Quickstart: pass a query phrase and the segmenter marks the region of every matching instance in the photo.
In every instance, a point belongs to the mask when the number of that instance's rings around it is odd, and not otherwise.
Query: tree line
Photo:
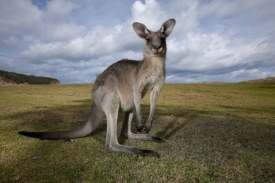
[[[11,72],[0,70],[0,83],[4,84],[6,83],[23,84],[32,84],[36,85],[43,84],[60,84],[60,81],[54,78],[38,76],[28,75],[12,72]]]

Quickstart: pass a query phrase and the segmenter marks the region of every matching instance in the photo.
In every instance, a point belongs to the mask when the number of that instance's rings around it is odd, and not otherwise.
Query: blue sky
[[[166,65],[167,71],[166,81],[172,83],[187,83],[217,81],[224,82],[234,82],[271,76],[275,76],[275,21],[274,0],[157,0],[134,1],[128,0],[22,0],[18,1],[12,0],[0,0],[0,69],[9,71],[41,76],[45,76],[57,78],[63,83],[92,83],[97,75],[101,73],[107,66],[123,58],[142,60],[144,41],[137,36],[131,26],[133,22],[142,22],[151,30],[158,30],[163,22],[170,18],[175,18],[177,22],[174,31],[167,40],[168,48]]]

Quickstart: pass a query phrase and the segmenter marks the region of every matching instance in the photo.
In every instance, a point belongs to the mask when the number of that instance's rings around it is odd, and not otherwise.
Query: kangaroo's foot
[[[106,147],[106,148],[111,151],[117,151],[133,153],[139,156],[145,157],[146,156],[155,157],[159,158],[161,156],[158,153],[151,150],[143,149],[135,147],[127,146],[119,144],[111,145],[110,147],[110,144],[108,144],[104,146]]]
[[[158,137],[153,137],[146,134],[137,134],[130,132],[123,134],[122,132],[121,136],[122,138],[135,139],[141,140],[150,141],[158,143],[161,143],[166,142],[164,140]]]
[[[153,150],[139,149],[138,148],[136,149],[132,152],[138,155],[143,157],[148,156],[160,158],[160,156],[157,152],[151,151]]]

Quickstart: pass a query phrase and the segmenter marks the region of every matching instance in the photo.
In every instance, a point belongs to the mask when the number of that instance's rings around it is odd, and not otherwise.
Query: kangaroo
[[[62,139],[71,139],[84,137],[90,134],[98,127],[101,120],[106,116],[107,122],[107,131],[105,144],[105,148],[114,151],[130,152],[142,156],[152,156],[159,157],[159,154],[153,151],[119,144],[117,137],[117,122],[119,109],[125,112],[125,116],[120,135],[124,138],[134,139],[138,139],[156,142],[164,142],[161,138],[148,136],[148,134],[151,128],[153,119],[154,111],[159,94],[164,84],[166,75],[165,66],[165,62],[167,49],[166,44],[166,38],[171,34],[176,22],[174,19],[169,19],[163,23],[160,29],[156,32],[148,30],[146,26],[140,23],[136,22],[132,25],[134,30],[139,37],[145,40],[144,57],[142,61],[138,61],[125,59],[119,61],[111,65],[97,77],[94,83],[92,93],[93,102],[91,111],[87,122],[77,130],[69,131],[43,132],[31,132],[19,131],[18,133],[25,136],[42,139],[49,139],[53,140]],[[143,98],[147,91],[150,91],[150,115],[145,125],[143,123],[140,106],[141,99]],[[136,111],[136,127],[138,131],[143,133],[136,134],[131,132],[131,124],[135,109]]]

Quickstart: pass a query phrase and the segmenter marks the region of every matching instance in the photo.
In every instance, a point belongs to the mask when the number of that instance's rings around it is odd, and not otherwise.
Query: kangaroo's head
[[[159,30],[155,32],[148,30],[146,26],[142,24],[137,22],[133,23],[133,27],[137,35],[142,38],[145,39],[146,43],[145,44],[144,55],[147,56],[161,56],[165,57],[167,49],[166,44],[166,37],[168,37],[171,33],[175,25],[176,21],[174,19],[170,19],[164,22]]]

